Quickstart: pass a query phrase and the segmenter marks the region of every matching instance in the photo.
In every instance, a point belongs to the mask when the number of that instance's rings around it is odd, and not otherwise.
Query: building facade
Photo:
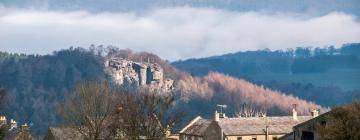
[[[219,117],[222,116],[226,116],[215,112],[213,119],[206,119],[199,117],[197,117],[194,119],[179,132],[180,136],[180,140],[273,140],[284,139],[284,137],[290,137],[287,135],[293,131],[293,127],[306,121],[313,118],[312,116],[297,116],[297,112],[293,110],[293,116],[261,117],[241,117],[235,118]]]
[[[319,139],[319,134],[317,133],[317,129],[318,125],[326,125],[326,117],[329,113],[330,112],[323,113],[325,114],[317,115],[320,114],[316,111],[313,111],[312,113],[314,117],[314,118],[311,119],[295,126],[294,125],[293,132],[293,139],[296,140],[315,140]]]

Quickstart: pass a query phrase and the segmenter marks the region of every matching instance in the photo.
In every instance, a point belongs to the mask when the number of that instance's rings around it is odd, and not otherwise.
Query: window
[[[237,140],[242,140],[242,137],[237,137]]]
[[[321,126],[326,126],[326,121],[322,120],[320,123]]]
[[[314,140],[314,133],[312,132],[302,131],[301,139],[304,140]]]

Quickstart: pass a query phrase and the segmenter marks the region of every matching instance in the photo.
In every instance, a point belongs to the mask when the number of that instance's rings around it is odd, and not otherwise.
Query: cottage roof
[[[298,116],[296,120],[291,116],[280,116],[278,117],[250,117],[228,118],[221,118],[217,123],[222,129],[225,135],[232,136],[245,135],[249,135],[264,134],[266,126],[268,126],[268,134],[282,134],[291,133],[294,126],[301,123],[306,121],[312,118],[312,116]],[[180,131],[180,134],[184,134],[202,136],[208,127],[214,120],[199,118],[197,117],[185,127]]]
[[[296,128],[302,126],[309,123],[326,117],[324,116],[328,116],[326,115],[330,114],[331,111],[328,111],[324,113],[319,115],[320,116],[314,117],[313,117],[310,119],[296,125],[293,127]]]
[[[190,135],[203,136],[203,135],[205,131],[211,123],[213,121],[209,119],[200,118],[202,117],[199,116],[194,119],[186,126],[180,131],[180,134],[186,134]]]
[[[264,134],[266,126],[268,126],[268,133],[271,134],[283,134],[292,132],[293,125],[294,126],[308,120],[312,118],[311,116],[300,116],[299,115],[297,119],[295,119],[294,120],[292,116],[283,116],[279,117],[260,117],[238,118],[221,118],[218,123],[221,128],[222,128],[225,135],[241,135],[260,134]]]
[[[82,135],[77,131],[72,128],[58,127],[50,127],[48,131],[48,133],[49,133],[57,140],[66,140],[68,139],[79,140],[83,139]]]

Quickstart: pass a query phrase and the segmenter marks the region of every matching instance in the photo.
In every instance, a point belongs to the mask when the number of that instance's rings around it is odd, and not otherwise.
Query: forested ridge
[[[321,48],[307,47],[298,47],[294,49],[276,50],[272,51],[268,49],[253,51],[240,52],[204,58],[183,60],[172,62],[177,68],[185,70],[194,75],[204,75],[211,71],[221,71],[232,75],[243,76],[261,73],[289,73],[293,74],[302,73],[320,73],[328,71],[334,68],[339,68],[360,69],[360,43],[354,43],[352,44],[346,44],[339,48],[338,49],[333,46]]]
[[[225,112],[230,116],[235,114],[243,104],[250,104],[256,108],[265,109],[269,115],[287,115],[293,104],[299,104],[299,114],[308,114],[311,109],[317,109],[326,110],[326,108],[320,106],[315,103],[300,99],[296,96],[286,95],[281,92],[277,92],[257,84],[253,84],[246,81],[216,72],[212,72],[205,76],[192,76],[175,68],[167,61],[163,60],[154,54],[143,52],[133,52],[130,50],[121,50],[115,47],[98,47],[92,46],[88,49],[80,48],[73,48],[57,51],[49,55],[36,55],[12,54],[4,52],[0,53],[0,86],[7,90],[7,94],[5,107],[0,114],[4,114],[9,118],[13,118],[21,124],[26,122],[30,123],[31,129],[36,136],[41,136],[46,132],[49,126],[55,126],[59,125],[59,117],[56,108],[72,88],[79,82],[89,80],[110,80],[108,75],[104,72],[104,59],[111,57],[120,57],[135,61],[150,60],[161,65],[167,78],[171,78],[175,80],[175,87],[174,94],[176,98],[176,104],[175,108],[187,111],[185,121],[197,115],[201,115],[210,117],[217,104],[226,104],[230,107]]]
[[[87,50],[80,48],[72,48],[55,52],[51,55],[43,55],[45,56],[35,55],[13,54],[3,52],[1,53],[0,64],[0,85],[6,89],[8,93],[6,99],[5,108],[3,111],[9,119],[13,118],[21,124],[27,122],[33,127],[37,134],[46,132],[48,126],[55,125],[58,123],[55,107],[58,101],[62,100],[64,96],[78,81],[102,79],[105,77],[102,66],[101,61],[102,58]]]
[[[276,50],[272,51],[267,49],[255,51],[248,51],[222,55],[205,58],[193,59],[178,61],[171,63],[177,68],[187,72],[195,76],[205,75],[210,72],[219,72],[250,81],[259,85],[263,85],[268,88],[290,95],[294,95],[305,100],[312,101],[324,106],[334,106],[348,103],[360,96],[360,43],[354,43],[350,44],[345,44],[338,49],[333,46],[325,47],[299,47],[295,49]]]

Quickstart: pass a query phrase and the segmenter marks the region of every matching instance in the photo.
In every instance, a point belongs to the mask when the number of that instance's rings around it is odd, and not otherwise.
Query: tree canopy
[[[327,115],[326,120],[326,125],[319,125],[319,129],[318,129],[320,136],[321,140],[359,140],[360,138],[360,100],[356,100],[356,101],[348,105],[337,107],[335,108]]]

